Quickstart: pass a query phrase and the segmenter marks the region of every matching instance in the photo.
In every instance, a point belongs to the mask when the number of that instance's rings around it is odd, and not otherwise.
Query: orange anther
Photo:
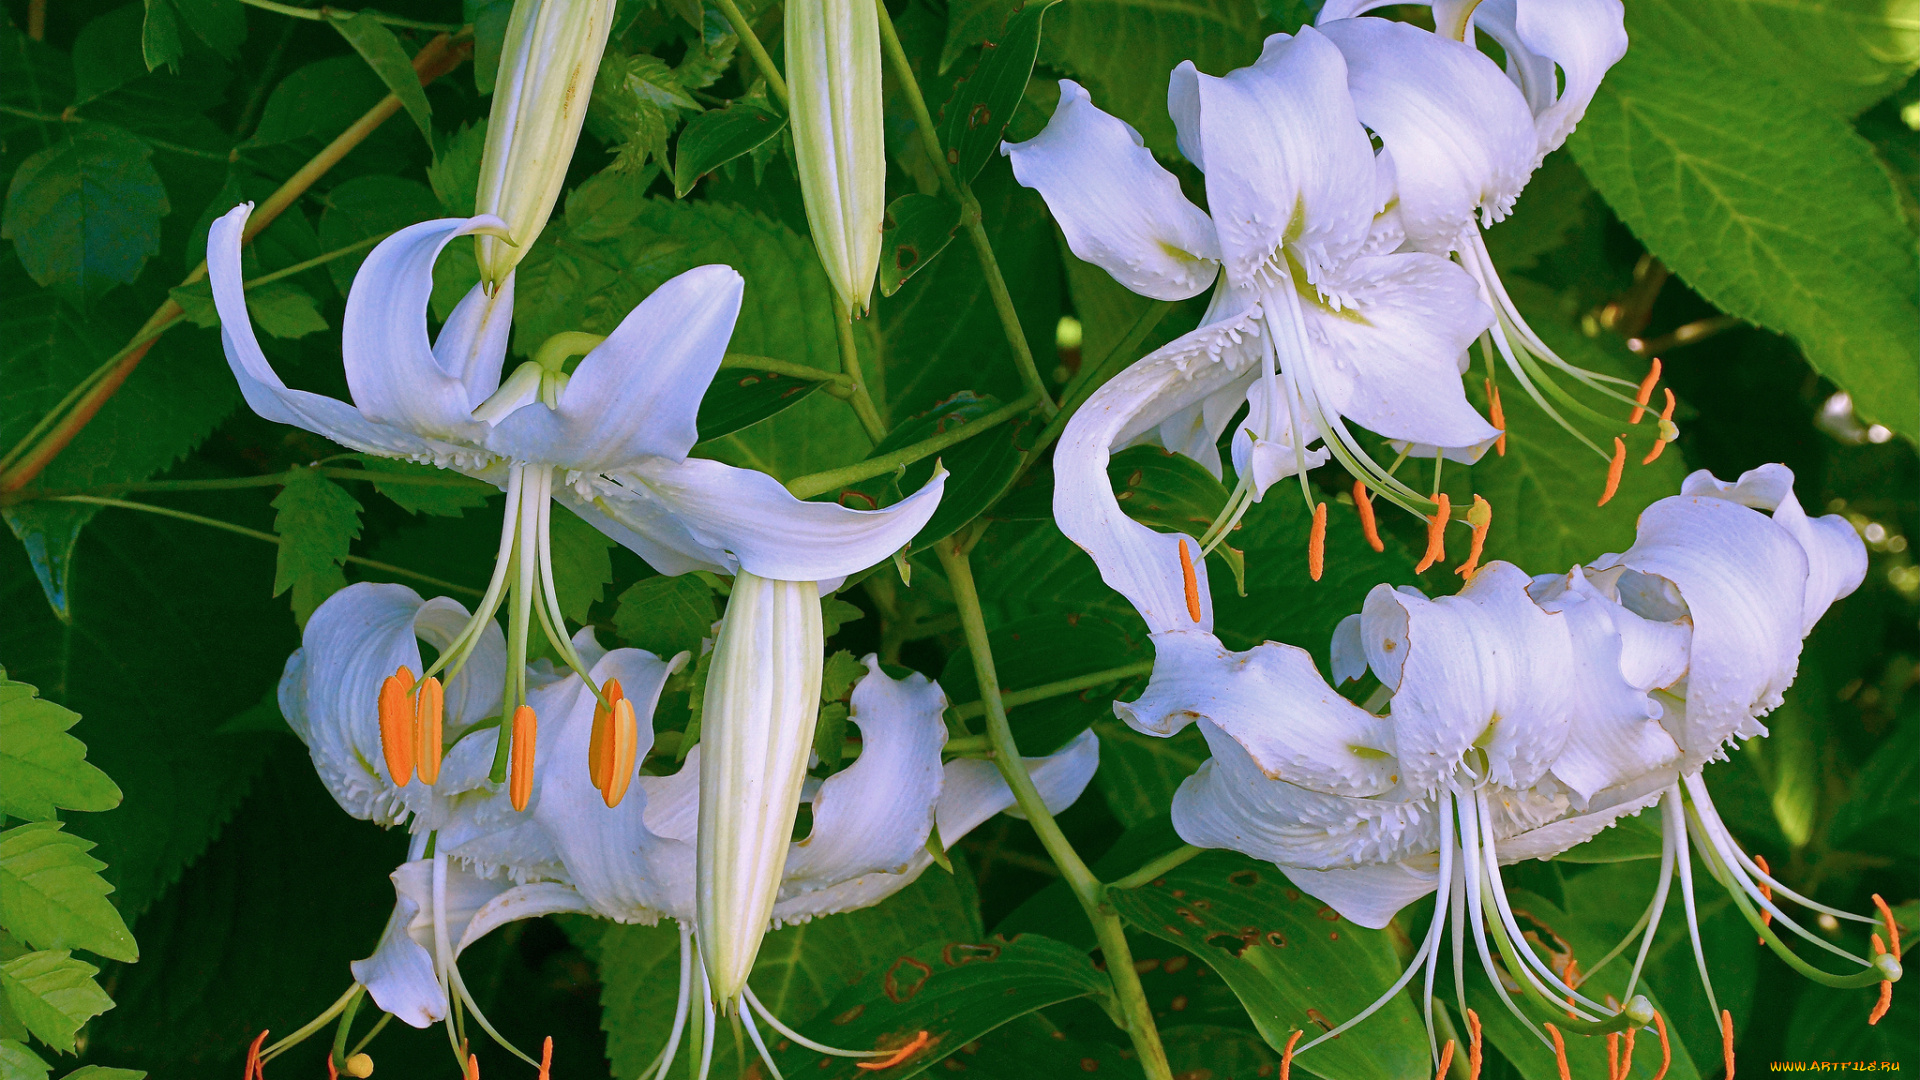
[[[1564,969],[1563,980],[1569,988],[1576,988],[1579,984],[1577,966],[1577,960],[1570,955]],[[1569,1019],[1578,1019],[1578,1014],[1575,1008],[1576,1000],[1574,994],[1570,993],[1566,997]]]
[[[1304,1031],[1297,1029],[1291,1033],[1283,1050],[1279,1071],[1279,1080],[1290,1080],[1290,1066],[1295,1047]]]
[[[1384,552],[1384,545],[1379,535],[1371,497],[1363,481],[1355,480],[1353,488],[1353,498],[1365,539],[1371,548],[1377,552]]]
[[[906,1061],[930,1042],[930,1033],[922,1029],[912,1041],[896,1050],[891,1056],[875,1062],[858,1062],[856,1067],[863,1070],[876,1071],[893,1067]]]
[[[480,1072],[476,1055],[469,1054],[464,1074],[464,1080],[479,1080],[480,1076]]]
[[[1544,1023],[1543,1025],[1552,1037],[1554,1048],[1559,1080],[1571,1080],[1569,1063],[1566,1054],[1564,1039],[1558,1028],[1553,1023]]]
[[[414,677],[409,668],[403,666],[383,681],[378,698],[378,718],[383,757],[391,780],[396,786],[405,787],[414,773],[414,719],[412,703],[408,699],[414,685]]]
[[[1659,381],[1662,368],[1660,359],[1655,357],[1648,372],[1639,385],[1635,399],[1637,403],[1630,420],[1630,424],[1638,424],[1642,419],[1654,388]]]
[[[1722,1009],[1720,1019],[1724,1068],[1724,1080],[1734,1080],[1735,1069],[1734,1030],[1730,1010]]]
[[[1311,525],[1308,556],[1308,567],[1311,580],[1318,581],[1322,576],[1324,565],[1327,518],[1327,504],[1323,501],[1316,504]]]
[[[1618,1032],[1611,1032],[1607,1036],[1608,1080],[1621,1080],[1619,1066],[1620,1036]]]
[[[332,1052],[330,1051],[326,1059],[326,1063],[327,1073],[329,1080],[338,1080],[338,1070],[335,1064]]]
[[[1672,1060],[1671,1048],[1667,1029],[1663,1016],[1655,1012],[1654,1023],[1660,1040],[1662,1055],[1662,1063],[1652,1080],[1663,1080],[1669,1070]]]
[[[1616,436],[1614,453],[1610,463],[1606,484],[1602,495],[1595,505],[1604,506],[1616,493],[1624,470],[1626,449],[1624,439]]]
[[[524,811],[529,803],[532,791],[537,733],[537,720],[535,712],[530,706],[522,705],[515,709],[512,722],[509,779],[510,802],[516,811]]]
[[[601,790],[606,805],[610,808],[618,806],[630,786],[635,770],[638,741],[636,715],[630,700],[623,698],[616,703],[610,723],[606,770],[606,781]]]
[[[1891,1004],[1892,981],[1882,980],[1879,984],[1879,996],[1877,1002],[1871,1011],[1868,1020],[1870,1026],[1876,1025],[1889,1009]],[[1885,944],[1878,932],[1871,934],[1871,943],[1875,956],[1886,952]]]
[[[1889,906],[1880,894],[1875,893],[1872,897],[1873,902],[1885,921],[1888,934],[1888,939],[1891,943],[1891,952],[1897,959],[1902,953],[1900,929]]]
[[[1436,562],[1445,558],[1444,531],[1450,517],[1451,510],[1449,496],[1445,493],[1440,493],[1436,499],[1437,504],[1436,511],[1428,520],[1427,549],[1421,561],[1416,567],[1416,573],[1423,572]]]
[[[417,685],[414,706],[414,738],[413,753],[418,774],[423,784],[432,785],[437,782],[443,756],[442,733],[444,706],[444,689],[438,677],[428,677]]]
[[[1665,405],[1660,415],[1659,433],[1651,449],[1642,461],[1643,465],[1650,464],[1661,456],[1667,443],[1677,436],[1677,431],[1672,422],[1672,415],[1677,404],[1671,388],[1663,388],[1665,395]]]
[[[1481,1022],[1476,1012],[1469,1008],[1466,1012],[1470,1034],[1469,1051],[1470,1080],[1479,1080],[1483,1059],[1483,1044]]]
[[[1772,887],[1764,880],[1757,882],[1762,899],[1770,902],[1772,898]],[[1764,856],[1754,855],[1754,861],[1763,875],[1771,875],[1770,868]],[[1763,908],[1760,914],[1763,927],[1770,926],[1773,917],[1772,912]],[[1766,940],[1763,936],[1758,939],[1758,943],[1762,946],[1766,945]]]
[[[596,790],[605,790],[611,762],[609,736],[613,707],[625,696],[618,680],[609,678],[602,686],[604,703],[596,701],[589,746],[589,766],[591,779]]]
[[[1497,385],[1491,378],[1484,380],[1489,403],[1490,423],[1501,432],[1494,443],[1498,456],[1504,456],[1506,448],[1506,422]]]
[[[1466,561],[1454,571],[1470,582],[1477,572],[1479,561],[1482,555],[1491,519],[1491,507],[1483,497],[1475,493],[1473,503],[1466,516],[1472,530],[1469,555]]]
[[[1625,1080],[1630,1075],[1634,1043],[1637,1029],[1630,1027],[1624,1033],[1624,1039],[1619,1076],[1619,1080]]]
[[[1455,1052],[1455,1040],[1449,1039],[1445,1044],[1440,1055],[1438,1067],[1435,1074],[1435,1080],[1443,1080],[1451,1065]]]
[[[1202,620],[1202,610],[1196,572],[1192,558],[1188,551],[1186,538],[1179,539],[1178,547],[1184,586],[1187,611],[1192,621],[1199,624]]]
[[[553,1040],[550,1035],[544,1039],[538,1076],[539,1080],[549,1080],[553,1046]]]
[[[243,1074],[243,1080],[264,1080],[264,1066],[261,1060],[261,1050],[268,1033],[264,1028],[249,1044]]]

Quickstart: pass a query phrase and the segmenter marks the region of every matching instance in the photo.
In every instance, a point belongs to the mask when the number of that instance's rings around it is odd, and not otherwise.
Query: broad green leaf
[[[902,195],[889,205],[883,223],[882,258],[878,269],[882,296],[893,296],[912,275],[923,269],[947,247],[960,226],[960,210],[950,201],[940,196],[917,194]]]
[[[1094,727],[1100,738],[1100,765],[1094,780],[1110,811],[1122,825],[1131,828],[1168,813],[1179,785],[1211,756],[1198,727],[1191,727],[1171,737],[1161,738],[1140,734],[1109,715],[1096,721]]]
[[[1662,833],[1659,811],[1645,811],[1623,818],[1591,839],[1555,856],[1556,862],[1601,864],[1660,858],[1662,851]]]
[[[436,148],[434,159],[427,169],[428,180],[443,212],[449,216],[471,217],[474,213],[479,172],[486,142],[487,123],[484,119],[465,124],[458,132],[445,136]]]
[[[952,97],[942,106],[940,138],[955,176],[962,184],[970,183],[998,151],[1002,134],[1024,95],[1040,46],[1043,17],[1057,0],[1027,0],[1008,14],[1004,28],[996,28],[981,42],[982,54],[972,73],[956,83]]]
[[[0,235],[13,241],[21,263],[36,282],[78,305],[99,297],[116,284],[133,281],[160,245],[160,220],[171,211],[166,192],[149,159],[153,151],[135,136],[115,126],[90,124],[73,126],[62,139],[22,162],[9,187]]]
[[[1705,49],[1701,56],[1731,70],[1754,70],[1838,115],[1851,117],[1893,91],[1920,63],[1920,24],[1909,7],[1872,0],[1818,0],[1812,3],[1790,3],[1779,0],[1664,0],[1635,10],[1630,30],[1670,48],[1672,42]]]
[[[699,439],[704,442],[723,437],[751,426],[799,403],[822,386],[819,382],[747,367],[730,367],[718,370],[701,401],[696,422]]]
[[[605,598],[605,587],[614,579],[610,556],[614,542],[564,507],[555,505],[550,524],[553,580],[562,615],[580,624],[589,623],[591,606]]]
[[[1627,27],[1637,44],[1608,76],[1569,145],[1596,188],[1640,239],[1704,298],[1725,312],[1794,337],[1816,369],[1850,393],[1860,414],[1912,439],[1920,434],[1920,378],[1911,362],[1920,310],[1911,285],[1915,272],[1915,248],[1886,175],[1867,142],[1782,69],[1787,62],[1762,64],[1740,56],[1737,66],[1715,63],[1717,26],[1690,28],[1669,14],[1664,0],[1631,8]]]
[[[143,1080],[148,1075],[145,1071],[110,1067],[98,1065],[88,1065],[64,1075],[61,1080]]]
[[[68,733],[81,717],[55,703],[40,698],[35,687],[5,679],[4,669],[0,669],[0,814],[27,820],[52,820],[60,809],[98,812],[111,809],[121,801],[120,790],[107,775],[86,760],[86,746]]]
[[[45,1080],[52,1067],[21,1042],[10,1039],[0,1039],[0,1080]]]
[[[1150,647],[1139,625],[1111,619],[1097,611],[1077,611],[1063,605],[1061,609],[999,623],[991,629],[989,639],[1003,693],[1024,691],[1040,685],[1095,674],[1150,658]],[[1145,678],[1134,674],[1083,690],[1015,706],[1009,710],[1009,721],[1023,756],[1052,754],[1086,728],[1112,716],[1111,703],[1117,697],[1132,697]],[[961,650],[950,657],[938,680],[955,705],[979,701],[978,681],[969,654]]]
[[[1593,189],[1568,152],[1563,150],[1551,153],[1529,179],[1513,213],[1484,232],[1484,239],[1496,266],[1504,276],[1525,272],[1534,267],[1542,256],[1564,245],[1573,231],[1586,223]]]
[[[89,20],[75,39],[73,57],[75,104],[87,104],[147,75],[150,68],[144,61],[144,10],[127,4]]]
[[[498,491],[492,486],[452,471],[401,460],[361,455],[360,460],[363,467],[371,475],[374,488],[410,513],[447,517],[459,517],[468,509],[484,506]]]
[[[843,505],[864,510],[894,503],[930,481],[937,464],[949,473],[939,507],[912,540],[910,551],[924,551],[970,521],[992,504],[1014,479],[1024,457],[1019,440],[1031,421],[1018,417],[907,466],[901,471],[859,482],[831,495]],[[963,391],[937,403],[930,411],[899,422],[884,440],[871,451],[869,458],[901,450],[936,436],[955,431],[998,410],[1004,404],[997,399]]]
[[[428,142],[432,144],[431,108],[411,59],[390,28],[364,12],[347,19],[331,19],[331,23],[378,76],[390,92],[398,97]]]
[[[1106,995],[1110,984],[1081,950],[1035,934],[976,942],[931,943],[897,955],[833,999],[816,1019],[800,1027],[813,1040],[848,1048],[897,1049],[911,1044],[922,1031],[928,1035],[923,1047],[888,1071],[901,1080],[921,1074],[942,1059],[1012,1019],[1064,1001]],[[783,1073],[850,1080],[871,1075],[856,1064],[857,1059],[828,1058],[797,1044],[775,1054]]]
[[[145,14],[141,36],[142,55],[148,69],[153,70],[164,66],[175,68],[185,53],[178,17],[171,0],[145,0]]]
[[[702,639],[710,635],[716,615],[711,591],[704,581],[689,574],[670,577],[658,576],[645,579],[627,589],[620,595],[614,618],[615,632],[630,646],[645,650],[667,659],[682,651],[697,652]]]
[[[463,0],[463,19],[474,28],[474,52],[472,63],[476,92],[483,95],[492,94],[496,80],[505,38],[513,7],[511,0]]]
[[[114,1002],[93,979],[99,969],[73,957],[66,950],[48,950],[28,953],[0,964],[0,989],[8,1006],[34,1036],[58,1051],[73,1052],[76,1032],[89,1020],[114,1006]]]
[[[961,1048],[960,1053],[944,1061],[939,1071],[965,1072],[995,1080],[1052,1080],[1090,1073],[1103,1077],[1137,1077],[1143,1075],[1131,1052],[1111,1042],[1086,1037],[1090,1032],[1070,1030],[1050,1017],[1056,1009],[1021,1016]],[[1175,1075],[1197,1080],[1200,1075],[1175,1065]],[[1208,1080],[1241,1075],[1207,1071]],[[1079,1001],[1086,1009],[1097,1013],[1097,1008]],[[1098,1022],[1107,1027],[1104,1016]]]
[[[1909,846],[1914,841],[1900,828],[1875,829],[1876,825],[1888,826],[1913,819],[1920,810],[1920,782],[1916,782],[1916,773],[1920,773],[1920,715],[1909,711],[1898,727],[1867,759],[1851,785],[1850,793],[1834,814],[1829,825],[1831,841],[1851,847],[1880,836],[1896,840],[1904,835]]]
[[[172,0],[182,21],[198,37],[221,56],[230,60],[236,58],[245,39],[247,25],[244,5],[238,0]]]
[[[674,185],[676,198],[684,197],[701,177],[753,150],[779,135],[786,127],[786,116],[760,105],[742,101],[697,115],[687,123],[675,146]]]
[[[1361,929],[1293,887],[1275,867],[1232,853],[1211,851],[1143,887],[1110,893],[1112,904],[1132,926],[1184,948],[1216,970],[1237,993],[1263,1038],[1275,1048],[1284,1046],[1291,1031],[1316,1032],[1321,1019],[1336,1024],[1362,1010],[1389,987],[1403,970],[1389,932]],[[1411,1001],[1399,996],[1376,1013],[1366,1039],[1340,1039],[1321,1045],[1301,1065],[1331,1079],[1419,1076],[1426,1063],[1427,1045]]]
[[[376,236],[383,236],[413,224],[439,216],[439,203],[431,191],[416,180],[376,174],[351,179],[333,188],[326,196],[326,208],[318,227],[319,245],[323,252],[333,252]],[[327,272],[342,295],[348,294],[356,272],[372,248],[363,248],[327,262]],[[250,295],[249,307],[257,303]]]
[[[381,79],[359,57],[342,55],[308,63],[280,81],[271,92],[253,135],[240,146],[243,150],[314,139],[331,140],[386,95]]]
[[[311,294],[290,280],[282,279],[246,290],[246,297],[249,314],[258,330],[273,338],[295,339],[329,328]],[[169,290],[169,297],[180,305],[189,321],[204,329],[217,329],[220,325],[219,314],[213,302],[210,282],[204,278],[191,284],[176,286]]]
[[[844,624],[864,618],[864,612],[858,607],[833,596],[822,597],[823,636],[827,639],[832,639]]]
[[[0,832],[0,924],[31,947],[43,949],[82,949],[129,962],[138,959],[138,949],[119,912],[106,898],[112,887],[97,873],[106,865],[88,854],[94,843],[65,832],[61,822],[38,822]]]
[[[302,627],[316,608],[333,593],[347,585],[342,569],[353,539],[361,534],[361,505],[341,487],[311,468],[290,472],[284,488],[272,503],[277,512],[273,526],[281,539],[272,594],[278,596],[292,590],[291,600],[296,621]]]

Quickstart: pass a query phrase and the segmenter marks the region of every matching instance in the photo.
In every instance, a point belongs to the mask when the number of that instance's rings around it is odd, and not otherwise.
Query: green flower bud
[[[615,0],[517,0],[508,26],[495,87],[476,201],[476,213],[497,215],[506,222],[512,242],[485,235],[476,237],[479,266],[490,291],[504,280],[541,232],[559,195],[586,114],[594,81],[614,16]]]
[[[880,255],[885,193],[881,57],[876,0],[790,0],[785,9],[786,72],[790,91],[790,117],[802,191],[812,235],[829,278],[848,312],[861,313],[868,307]]]

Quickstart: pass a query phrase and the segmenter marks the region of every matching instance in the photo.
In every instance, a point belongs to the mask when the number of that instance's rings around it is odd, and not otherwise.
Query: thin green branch
[[[1172,1075],[1118,915],[1106,902],[1106,888],[1090,871],[1057,824],[1023,764],[1009,724],[988,639],[983,612],[963,543],[957,536],[934,546],[950,585],[985,706],[988,736],[994,749],[994,760],[1024,815],[1092,922],[1115,993],[1118,1014],[1132,1041],[1147,1080],[1172,1080]]]
[[[1079,692],[1152,672],[1153,661],[1148,660],[1049,683],[1018,691],[1001,693],[1004,706],[1010,708],[1050,698]],[[954,706],[952,711],[959,719],[973,719],[985,714],[985,705],[977,701]]]
[[[1163,875],[1201,854],[1205,850],[1188,844],[1150,861],[1137,870],[1109,884],[1108,891],[1133,889],[1149,884]]]
[[[721,363],[721,369],[747,369],[770,372],[825,384],[830,393],[836,389],[850,390],[853,382],[848,375],[809,366],[758,355],[728,352]]]
[[[870,438],[877,447],[887,437],[887,428],[878,411],[867,388],[852,329],[851,314],[836,294],[833,299],[834,317],[843,370],[849,381],[851,393],[848,401]]]
[[[239,0],[244,4],[287,16],[314,21],[345,21],[364,16],[389,26],[452,34],[464,29],[462,25],[419,21],[370,10],[350,11],[325,6],[310,8],[276,2],[272,0]]]
[[[84,504],[139,511],[211,527],[276,545],[283,544],[282,538],[273,534],[205,516],[140,502],[92,496],[76,495],[58,497],[48,501]],[[345,562],[373,570],[413,579],[435,587],[478,597],[484,595],[482,590],[445,581],[402,567],[349,554]]]
[[[788,104],[789,96],[787,84],[752,28],[733,0],[715,0],[722,13],[748,51],[772,92],[784,109]],[[883,12],[882,23],[886,23]]]
[[[978,419],[916,443],[842,468],[798,477],[786,485],[796,497],[807,498],[895,471],[989,430],[1029,410],[1036,403],[1032,395],[1027,395]]]
[[[230,154],[205,150],[171,142],[146,134],[136,134],[137,138],[155,148],[182,155],[223,163],[230,162]],[[40,112],[0,103],[0,113],[44,123],[60,123],[65,124],[86,122],[84,118],[75,114],[59,114]]]

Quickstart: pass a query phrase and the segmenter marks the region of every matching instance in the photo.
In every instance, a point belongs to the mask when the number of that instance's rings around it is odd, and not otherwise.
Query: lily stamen
[[[1490,376],[1485,381],[1485,389],[1489,404],[1489,422],[1501,432],[1494,443],[1497,455],[1504,456],[1506,449],[1506,423],[1498,386]]]
[[[1879,984],[1879,995],[1876,1003],[1870,1012],[1868,1020],[1869,1026],[1874,1026],[1885,1016],[1891,1005],[1892,981],[1882,980]],[[1885,945],[1880,935],[1876,932],[1870,935],[1871,944],[1877,955],[1886,952]]]
[[[529,803],[532,790],[537,720],[534,708],[522,704],[514,710],[512,725],[511,765],[509,775],[509,796],[515,811],[524,811]]]
[[[1491,506],[1485,499],[1476,493],[1466,519],[1472,530],[1469,556],[1463,564],[1455,569],[1455,573],[1464,577],[1470,583],[1478,570],[1479,561],[1482,555],[1491,520]]]
[[[1428,519],[1427,548],[1422,560],[1416,565],[1415,573],[1422,573],[1435,563],[1445,558],[1445,539],[1444,532],[1451,513],[1450,498],[1445,492],[1437,494],[1435,511]]]
[[[1320,580],[1324,569],[1325,545],[1327,521],[1327,504],[1323,500],[1314,506],[1309,542],[1308,563],[1310,578],[1316,582]]]
[[[261,1048],[268,1034],[268,1030],[264,1029],[251,1041],[248,1049],[243,1076],[243,1080],[263,1080],[264,1076],[263,1063],[261,1059]]]
[[[1624,439],[1616,435],[1614,441],[1615,449],[1610,462],[1605,486],[1596,506],[1604,506],[1616,493],[1623,474],[1626,450]]]
[[[1477,1012],[1471,1009],[1466,1009],[1466,1016],[1469,1029],[1469,1080],[1479,1080],[1483,1061],[1483,1040],[1481,1022]]]
[[[624,798],[634,774],[638,744],[638,725],[632,702],[623,698],[616,702],[611,719],[611,727],[606,758],[606,772],[605,781],[601,788],[605,804],[610,808],[617,807]]]
[[[856,1063],[856,1068],[864,1070],[877,1071],[893,1067],[902,1064],[930,1042],[930,1032],[920,1029],[914,1039],[896,1050],[888,1057],[881,1061]]]
[[[1438,1066],[1435,1073],[1435,1080],[1443,1080],[1451,1065],[1455,1052],[1455,1041],[1449,1038],[1443,1047]]]
[[[1302,1036],[1303,1032],[1297,1028],[1291,1033],[1283,1050],[1279,1071],[1279,1080],[1290,1080],[1290,1068],[1296,1045]]]
[[[444,688],[438,677],[428,676],[414,686],[415,699],[412,718],[414,763],[422,783],[431,786],[437,783],[443,757]]]
[[[1721,1009],[1720,1022],[1724,1067],[1724,1080],[1735,1080],[1735,1045],[1733,1021],[1729,1010]]]
[[[1187,611],[1191,620],[1197,624],[1203,621],[1202,611],[1196,573],[1192,559],[1188,551],[1186,539],[1182,538],[1178,544]]]
[[[1364,481],[1355,480],[1353,487],[1353,500],[1365,540],[1376,553],[1384,552],[1384,544],[1378,533],[1376,517],[1372,505],[1372,500]]]
[[[1549,1022],[1543,1025],[1550,1035],[1552,1040],[1559,1080],[1571,1080],[1569,1063],[1567,1058],[1564,1039],[1560,1031],[1554,1024]]]
[[[609,755],[612,717],[612,708],[624,698],[624,692],[618,679],[610,678],[603,685],[601,702],[596,703],[589,740],[588,763],[591,781],[595,789],[605,791],[612,759]]]
[[[1770,868],[1764,856],[1757,855],[1753,857],[1762,874],[1770,874]],[[1759,883],[1762,899],[1768,901],[1772,899],[1772,888],[1764,880]],[[1763,910],[1761,914],[1763,927],[1772,924],[1772,912]],[[1759,939],[1759,944],[1763,946],[1766,944],[1764,937]]]
[[[1640,383],[1635,397],[1636,405],[1631,415],[1629,423],[1636,425],[1641,421],[1646,411],[1654,387],[1658,384],[1662,369],[1662,361],[1656,356],[1652,361],[1649,370]]]
[[[546,1036],[543,1042],[541,1061],[538,1074],[538,1080],[549,1080],[553,1046],[553,1040],[551,1036]]]
[[[1655,1013],[1654,1022],[1660,1041],[1662,1056],[1662,1063],[1652,1080],[1663,1080],[1670,1068],[1672,1060],[1672,1055],[1668,1032],[1662,1015]]]
[[[1666,445],[1678,438],[1677,426],[1671,421],[1676,405],[1676,400],[1671,388],[1663,388],[1665,396],[1665,405],[1659,416],[1659,430],[1658,437],[1647,455],[1642,461],[1643,465],[1650,464],[1661,456]]]
[[[402,666],[383,681],[378,697],[378,719],[383,757],[390,777],[396,787],[404,787],[411,781],[415,768],[415,723],[414,710],[407,699],[414,686],[414,676],[409,668]]]

